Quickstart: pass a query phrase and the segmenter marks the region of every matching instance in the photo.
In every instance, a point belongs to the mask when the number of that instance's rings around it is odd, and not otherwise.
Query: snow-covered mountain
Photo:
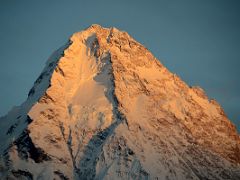
[[[126,33],[114,28],[104,28],[98,25],[93,25],[83,31],[73,34],[68,43],[58,50],[49,58],[43,71],[30,91],[27,99],[20,107],[15,107],[5,116],[0,119],[0,151],[1,157],[0,164],[0,179],[114,179],[152,179],[156,180],[219,179],[240,179],[240,138],[234,125],[228,120],[219,104],[214,100],[209,100],[202,89],[198,87],[190,87],[186,84],[176,75],[170,72],[143,46],[132,38]]]

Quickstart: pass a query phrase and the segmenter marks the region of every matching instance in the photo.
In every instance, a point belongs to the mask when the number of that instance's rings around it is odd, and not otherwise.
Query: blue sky
[[[108,27],[114,26],[122,30],[126,31],[138,41],[144,45],[168,68],[173,72],[177,74],[190,85],[197,85],[202,87],[210,98],[216,99],[223,107],[229,118],[238,126],[238,130],[240,130],[240,69],[240,1],[236,0],[161,0],[73,0],[66,1],[56,0],[40,0],[0,0],[0,111],[0,115],[4,115],[10,110],[12,106],[21,104],[27,97],[27,93],[42,70],[46,61],[52,52],[64,44],[72,33],[79,31],[95,23]]]

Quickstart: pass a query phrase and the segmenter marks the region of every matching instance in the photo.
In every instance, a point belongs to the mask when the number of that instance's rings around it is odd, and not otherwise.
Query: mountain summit
[[[190,87],[177,76],[165,68],[144,46],[137,42],[126,33],[114,28],[104,28],[98,25],[93,25],[85,30],[72,35],[68,43],[55,52],[49,59],[43,71],[28,94],[28,98],[21,106],[15,107],[5,116],[0,119],[0,152],[1,156],[0,169],[0,179],[140,179],[178,180],[197,179],[210,179],[214,180],[223,179],[240,179],[240,138],[234,125],[229,121],[220,105],[214,100],[209,100],[202,89],[198,87]]]

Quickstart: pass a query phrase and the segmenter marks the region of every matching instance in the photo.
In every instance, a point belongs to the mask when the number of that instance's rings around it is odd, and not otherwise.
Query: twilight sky
[[[190,85],[199,85],[204,89],[209,97],[217,100],[223,107],[227,115],[237,126],[240,132],[240,11],[240,0],[234,0],[125,0],[43,0],[0,0],[0,116],[5,114],[15,105],[20,105],[27,97],[27,93],[42,70],[46,61],[52,52],[64,44],[72,33],[82,30],[92,24],[96,23],[106,27],[114,26],[122,30],[126,31],[138,41],[148,48],[163,64],[173,72],[177,74]]]

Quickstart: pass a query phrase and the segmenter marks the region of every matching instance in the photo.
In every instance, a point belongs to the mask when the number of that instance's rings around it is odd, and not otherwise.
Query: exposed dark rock
[[[12,134],[15,128],[17,127],[18,123],[14,123],[16,124],[11,125],[7,131],[6,133],[7,135]]]
[[[29,92],[28,95],[28,97],[32,96],[35,92],[35,88],[33,87],[32,87]]]
[[[62,173],[62,172],[58,170],[59,171],[54,171],[55,174],[58,175],[61,180],[69,180],[69,178]]]
[[[18,179],[22,179],[20,180],[24,179],[29,180],[33,180],[33,176],[30,172],[21,170],[14,171],[13,169],[12,174]]]
[[[52,159],[41,149],[42,148],[37,147],[33,144],[32,140],[29,135],[29,133],[26,129],[22,134],[15,142],[15,143],[17,147],[18,154],[21,159],[23,159],[27,160],[29,158],[33,159],[36,163],[40,163],[44,161],[48,161]]]
[[[27,114],[27,117],[25,121],[26,122],[29,124],[33,121]]]

